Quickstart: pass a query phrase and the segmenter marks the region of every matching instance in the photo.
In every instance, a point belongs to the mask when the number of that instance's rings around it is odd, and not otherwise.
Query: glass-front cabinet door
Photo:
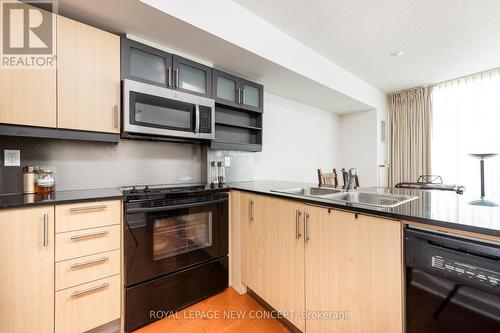
[[[122,37],[121,42],[121,52],[122,56],[121,65],[121,75],[122,79],[129,79],[168,88],[172,88],[172,55],[168,53],[129,39]]]
[[[213,80],[212,84],[214,91],[213,95],[216,102],[235,107],[240,107],[241,97],[239,86],[239,78],[235,76],[213,69]]]
[[[174,55],[173,58],[174,89],[196,94],[207,97],[211,97],[212,93],[211,88],[211,79],[212,73],[210,67],[203,65],[176,55]]]
[[[262,112],[263,108],[263,86],[246,80],[241,79],[241,107],[253,111]]]

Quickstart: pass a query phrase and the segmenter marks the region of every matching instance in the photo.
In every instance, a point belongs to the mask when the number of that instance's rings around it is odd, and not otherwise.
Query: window
[[[434,88],[433,93],[431,164],[432,174],[441,175],[445,183],[465,185],[466,189],[465,195],[478,199],[480,195],[480,161],[468,155],[472,153],[500,153],[500,69],[498,69],[439,84]],[[485,169],[486,199],[495,199],[500,203],[500,160],[500,156],[485,160]]]

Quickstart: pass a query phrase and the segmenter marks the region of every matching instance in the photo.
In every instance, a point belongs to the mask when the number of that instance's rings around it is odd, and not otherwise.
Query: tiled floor
[[[222,332],[226,333],[230,332],[247,333],[269,333],[290,332],[285,326],[276,319],[268,318],[264,319],[256,318],[266,310],[248,294],[240,295],[232,288],[228,288],[223,292],[206,300],[178,312],[176,316],[163,319],[140,329],[133,333],[213,333]]]

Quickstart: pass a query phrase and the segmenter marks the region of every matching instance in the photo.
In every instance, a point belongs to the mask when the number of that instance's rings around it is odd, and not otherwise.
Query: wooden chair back
[[[336,169],[334,168],[331,173],[323,173],[321,169],[317,169],[318,179],[318,185],[332,185],[336,187],[338,186],[338,178]]]

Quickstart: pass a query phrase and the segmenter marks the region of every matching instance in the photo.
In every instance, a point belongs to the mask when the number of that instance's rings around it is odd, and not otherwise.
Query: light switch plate
[[[230,167],[231,163],[231,160],[230,156],[225,156],[224,159],[224,166],[226,167]]]
[[[4,166],[20,166],[20,150],[4,150]]]

